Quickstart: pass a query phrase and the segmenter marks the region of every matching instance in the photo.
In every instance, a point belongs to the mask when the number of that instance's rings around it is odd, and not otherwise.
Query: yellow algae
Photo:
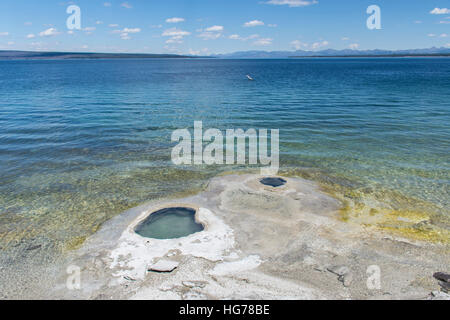
[[[70,251],[80,249],[83,244],[87,238],[87,236],[82,236],[78,237],[75,237],[69,240],[64,244],[63,251]]]
[[[293,177],[299,177],[316,181],[322,190],[342,202],[342,206],[339,212],[339,220],[346,222],[353,222],[373,227],[412,239],[438,243],[450,243],[450,231],[446,228],[448,220],[433,203],[406,196],[398,191],[384,188],[380,186],[376,187],[364,187],[357,183],[344,178],[329,175],[317,170],[308,170],[296,168],[282,169],[282,175]],[[441,226],[434,225],[432,220],[444,220]]]

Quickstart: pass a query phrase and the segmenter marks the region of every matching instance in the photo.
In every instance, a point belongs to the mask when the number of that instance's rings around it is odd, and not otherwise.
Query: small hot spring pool
[[[270,177],[268,178],[264,178],[260,180],[260,183],[267,186],[275,187],[279,187],[285,185],[287,181],[281,178],[276,177]]]
[[[159,210],[153,213],[136,227],[135,232],[143,237],[157,239],[172,239],[181,238],[204,230],[203,225],[196,222],[195,217],[196,210],[190,208],[180,207],[175,207],[173,208],[167,208]]]

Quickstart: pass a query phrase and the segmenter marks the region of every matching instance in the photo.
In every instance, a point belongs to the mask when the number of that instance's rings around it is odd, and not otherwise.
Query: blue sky
[[[55,0],[1,0],[0,5],[0,50],[11,50],[123,52],[201,54],[226,53],[245,50],[310,50],[355,48],[362,49],[403,49],[437,47],[450,47],[450,0],[233,0],[83,0],[66,2]],[[67,15],[66,10],[71,3],[81,8],[81,30],[69,31],[66,25]],[[369,15],[365,12],[369,5],[378,5],[381,9],[382,30],[369,30],[365,24]]]

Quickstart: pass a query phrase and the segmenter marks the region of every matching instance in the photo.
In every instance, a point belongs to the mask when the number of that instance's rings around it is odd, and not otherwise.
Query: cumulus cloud
[[[314,0],[308,1],[310,0],[271,0],[265,3],[275,5],[286,5],[290,7],[302,7],[307,6],[318,3],[318,1]]]
[[[133,34],[141,32],[141,29],[139,28],[127,28],[127,27],[121,30],[114,30],[113,33],[120,34],[120,38],[123,40],[128,40],[132,38],[128,35],[131,34]]]
[[[324,47],[329,45],[329,42],[327,41],[319,41],[321,42],[316,42],[311,45],[311,48],[314,50]]]
[[[56,28],[50,28],[48,29],[43,31],[38,34],[42,37],[44,37],[55,36],[60,34],[60,32],[58,32]]]
[[[450,9],[446,8],[435,8],[431,11],[429,12],[432,14],[439,15],[446,14],[450,14]]]
[[[259,20],[251,20],[253,21],[246,22],[244,25],[244,27],[250,27],[263,26],[264,24],[264,22]]]
[[[169,44],[179,44],[183,42],[183,38],[191,34],[190,32],[175,28],[171,28],[166,30],[162,33],[162,36],[166,37],[170,37],[170,39],[166,40],[166,43]]]
[[[349,46],[350,49],[355,50],[359,48],[359,44],[355,43],[351,44]]]
[[[291,46],[298,50],[303,49],[316,50],[329,45],[329,42],[325,40],[312,43],[305,43],[298,40],[295,40],[291,42]],[[352,44],[355,45],[357,44]]]
[[[224,30],[224,28],[225,27],[216,25],[211,27],[210,27],[206,29],[205,30],[205,31],[210,32],[220,32]]]
[[[306,49],[308,46],[308,44],[306,43],[304,43],[299,40],[295,40],[290,43],[292,47],[296,50]]]
[[[35,35],[33,34],[29,34],[25,37],[28,39],[32,39],[35,38]]]
[[[259,38],[259,35],[257,34],[253,34],[246,37],[241,37],[241,36],[237,34],[233,34],[228,37],[228,38],[234,40],[238,40],[245,41]]]
[[[271,38],[261,38],[253,42],[254,45],[261,46],[267,46],[272,44],[273,39]]]
[[[174,37],[175,36],[187,36],[191,34],[190,32],[182,30],[175,28],[171,28],[166,30],[162,33],[162,36]]]
[[[183,18],[173,17],[175,18],[170,18],[166,19],[166,23],[178,23],[183,22],[186,20]]]

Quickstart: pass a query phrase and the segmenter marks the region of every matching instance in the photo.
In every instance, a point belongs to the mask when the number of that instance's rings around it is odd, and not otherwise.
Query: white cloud
[[[178,23],[186,21],[184,20],[186,19],[182,18],[175,17],[173,18],[166,19],[166,23]]]
[[[414,21],[415,24],[422,24],[422,21],[418,20]]]
[[[175,28],[171,28],[166,30],[162,33],[162,36],[172,37],[177,36],[187,36],[191,34],[190,32],[182,30]]]
[[[445,38],[449,36],[445,33],[444,33],[440,35],[441,38]]]
[[[166,43],[169,44],[179,44],[183,43],[183,38],[191,34],[190,32],[175,28],[171,28],[166,30],[162,33],[162,36],[166,37],[170,37],[170,39],[166,40]]]
[[[266,26],[273,28],[277,27],[277,24],[269,24]]]
[[[250,27],[263,26],[265,22],[257,20],[251,20],[253,21],[246,22],[244,25],[244,27]]]
[[[129,9],[133,8],[132,5],[131,5],[127,2],[125,2],[121,4],[121,6],[127,9]]]
[[[445,14],[450,14],[450,9],[446,8],[435,8],[431,11],[429,12],[432,14],[438,15]]]
[[[340,39],[343,41],[347,41],[351,39],[348,37],[344,37]]]
[[[434,37],[437,35],[435,34],[431,33],[426,36],[430,37]]]
[[[181,36],[175,36],[167,40],[166,41],[165,43],[168,44],[179,44],[183,43],[183,37]]]
[[[116,24],[109,24],[108,26],[112,28],[118,27],[120,25]]]
[[[32,22],[25,22],[24,25],[27,26],[31,26],[32,24]]]
[[[205,31],[210,32],[220,32],[224,30],[224,28],[225,27],[216,25],[211,27],[210,27],[206,29],[205,30]]]
[[[87,27],[83,28],[83,31],[87,32],[91,32],[96,30],[96,28],[94,27]]]
[[[228,38],[234,40],[238,40],[245,41],[259,38],[259,35],[257,34],[253,34],[246,37],[241,37],[241,36],[237,34],[233,34],[228,37]]]
[[[262,38],[257,40],[252,44],[259,46],[267,46],[272,44],[273,39],[271,38]]]
[[[128,40],[132,38],[128,35],[130,34],[133,34],[141,32],[141,29],[139,28],[125,28],[121,30],[115,30],[111,33],[120,34],[120,38],[123,40]]]
[[[10,46],[15,44],[15,42],[11,41],[10,41],[6,44]]]
[[[96,21],[96,24],[99,25],[103,24],[103,21]]]
[[[56,28],[50,28],[48,29],[43,31],[38,34],[42,37],[44,37],[55,36],[60,34],[60,32],[58,32]]]
[[[198,37],[202,38],[204,40],[214,40],[219,38],[223,35],[221,33],[209,32],[202,32]]]
[[[106,7],[111,7],[111,3],[107,2],[106,1],[103,5]]]
[[[314,0],[311,1],[307,0],[271,0],[265,3],[275,5],[287,5],[290,7],[302,7],[307,6],[318,3],[318,1]]]
[[[445,20],[438,22],[441,24],[450,24],[450,20],[444,21]]]
[[[354,50],[358,49],[360,45],[356,43],[352,43],[354,44],[350,44],[349,47],[350,49]]]
[[[0,32],[0,36],[8,36],[9,34],[9,32]]]
[[[327,41],[323,41],[319,42],[316,42],[311,45],[311,48],[315,50],[329,45],[329,42]]]
[[[308,47],[308,44],[306,43],[304,43],[299,40],[295,40],[290,43],[292,47],[296,50],[299,50],[304,49]]]
[[[28,39],[32,39],[35,38],[35,35],[33,34],[29,34],[25,37]]]
[[[124,28],[122,31],[122,32],[127,33],[137,33],[141,32],[141,29],[139,28]]]

